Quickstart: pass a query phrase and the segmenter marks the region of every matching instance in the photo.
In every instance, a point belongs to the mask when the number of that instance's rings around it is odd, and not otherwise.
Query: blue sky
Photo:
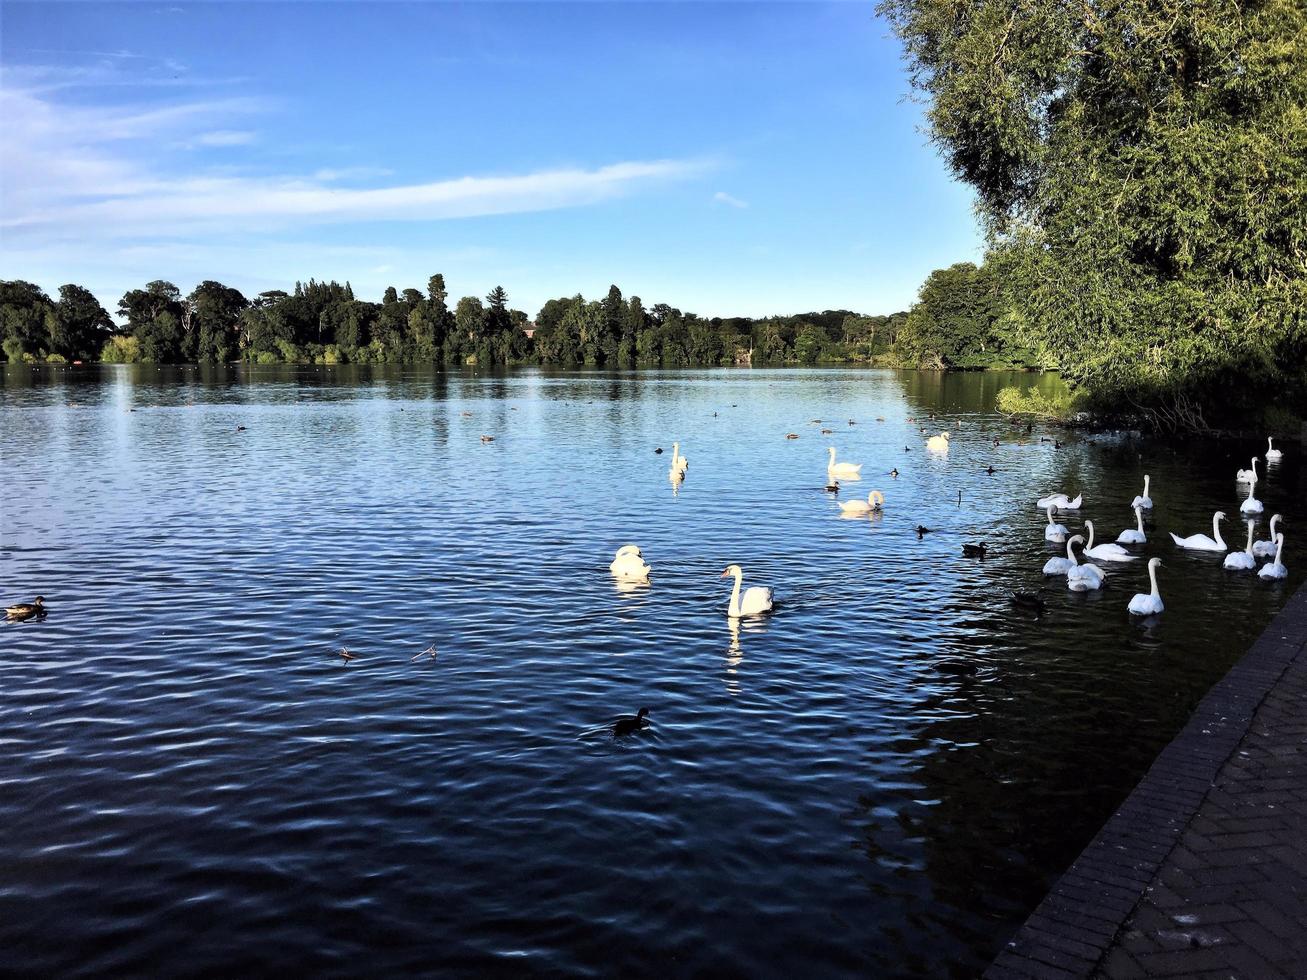
[[[921,106],[911,102],[897,44],[869,3],[524,3],[6,3],[0,9],[0,276],[33,280],[51,291],[70,280],[90,287],[112,312],[121,293],[160,277],[186,290],[211,277],[252,294],[309,278],[350,280],[360,298],[376,299],[387,285],[423,287],[430,274],[442,271],[455,297],[505,286],[512,304],[533,314],[551,295],[601,295],[614,281],[627,293],[707,315],[762,315],[839,307],[877,314],[907,308],[929,270],[980,255],[969,190],[951,180],[922,131]]]

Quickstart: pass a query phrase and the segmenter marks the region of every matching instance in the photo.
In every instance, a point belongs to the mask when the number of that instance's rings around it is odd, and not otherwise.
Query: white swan
[[[1272,443],[1272,438],[1268,436],[1268,448],[1264,454],[1267,461],[1276,460],[1280,460],[1283,455],[1281,450],[1273,448]]]
[[[840,502],[839,506],[845,514],[863,514],[883,510],[884,496],[879,490],[872,490],[866,501],[860,500],[854,500],[846,502]]]
[[[1130,601],[1128,608],[1129,612],[1136,615],[1149,615],[1158,614],[1164,611],[1164,606],[1158,588],[1156,576],[1156,568],[1162,564],[1160,558],[1153,557],[1148,561],[1148,568],[1152,592],[1135,594]]]
[[[1279,532],[1276,537],[1277,546],[1274,561],[1263,566],[1258,573],[1260,578],[1268,580],[1282,579],[1287,577],[1287,568],[1282,564],[1281,558],[1284,534]]]
[[[1074,543],[1083,543],[1083,537],[1076,535],[1068,539],[1066,543],[1067,557],[1056,557],[1048,559],[1043,568],[1044,576],[1066,575],[1070,569],[1079,566],[1072,551]]]
[[[1250,470],[1239,469],[1236,474],[1236,481],[1240,483],[1251,483],[1255,484],[1258,480],[1258,475],[1256,469],[1258,457],[1252,457]]]
[[[1250,519],[1247,523],[1248,531],[1246,549],[1241,551],[1232,551],[1224,558],[1223,567],[1230,570],[1251,570],[1257,566],[1253,551],[1253,543],[1255,522]]]
[[[679,455],[679,442],[673,442],[673,454],[671,462],[671,472],[680,472],[683,476],[688,467],[688,458]]]
[[[947,453],[950,445],[950,434],[946,431],[928,439],[926,445],[927,451],[943,452]]]
[[[741,595],[742,568],[737,564],[731,564],[722,572],[721,578],[734,576],[734,587],[728,607],[728,617],[735,618],[760,614],[770,611],[773,606],[773,592],[771,588],[755,586],[748,589]]]
[[[1078,564],[1067,572],[1067,585],[1070,590],[1078,592],[1096,590],[1102,586],[1106,576],[1104,572],[1096,566],[1091,564]]]
[[[1085,526],[1089,532],[1089,539],[1084,552],[1085,556],[1096,560],[1121,562],[1137,560],[1137,556],[1131,554],[1118,544],[1112,543],[1105,543],[1094,546],[1094,530],[1092,521],[1085,520]]]
[[[643,561],[639,547],[634,545],[627,545],[618,550],[613,561],[610,565],[610,572],[620,580],[629,581],[646,581],[652,568]]]
[[[1254,497],[1255,484],[1250,484],[1248,496],[1240,505],[1240,512],[1243,514],[1259,514],[1263,512],[1264,508],[1262,502]]]
[[[1137,521],[1137,529],[1124,529],[1117,538],[1117,542],[1123,544],[1141,544],[1146,543],[1146,536],[1143,529],[1142,516],[1142,506],[1137,504],[1133,506]]]
[[[860,479],[860,471],[863,464],[836,463],[836,449],[832,445],[829,449],[828,476],[832,478],[853,479]]]
[[[1061,543],[1065,542],[1067,535],[1067,528],[1063,525],[1054,522],[1053,518],[1054,508],[1051,506],[1046,509],[1048,522],[1044,530],[1044,536],[1046,541],[1057,543]]]
[[[1133,507],[1141,507],[1145,509],[1152,509],[1153,505],[1153,501],[1149,495],[1150,479],[1149,475],[1145,474],[1144,479],[1144,487],[1142,495],[1139,495],[1134,498],[1131,505]]]
[[[1171,531],[1171,537],[1177,546],[1191,550],[1222,551],[1227,550],[1227,546],[1220,535],[1219,522],[1226,517],[1225,513],[1218,511],[1213,516],[1213,538],[1203,534],[1197,534],[1182,538]]]
[[[1082,493],[1072,500],[1064,493],[1057,493],[1042,498],[1037,501],[1037,506],[1042,509],[1053,507],[1060,510],[1080,510],[1083,498]]]
[[[1274,556],[1276,551],[1276,529],[1282,515],[1276,514],[1270,519],[1269,528],[1269,540],[1254,542],[1253,549],[1254,556],[1263,558]]]

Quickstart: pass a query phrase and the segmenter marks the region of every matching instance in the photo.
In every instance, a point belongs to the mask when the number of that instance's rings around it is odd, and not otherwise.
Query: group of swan
[[[741,593],[742,569],[738,564],[731,564],[721,573],[723,578],[733,576],[735,581],[727,613],[728,617],[735,618],[758,615],[768,612],[773,608],[773,590],[767,587],[753,586]],[[635,545],[627,545],[618,549],[610,566],[610,572],[621,582],[647,582],[652,568],[644,561],[640,548]]]

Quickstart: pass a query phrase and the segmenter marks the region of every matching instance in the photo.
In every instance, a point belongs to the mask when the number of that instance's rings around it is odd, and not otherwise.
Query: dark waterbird
[[[915,529],[919,539],[923,538],[925,534],[929,533],[933,530],[923,525],[918,525]]]
[[[616,721],[613,726],[613,737],[623,737],[633,734],[645,727],[645,719],[649,712],[648,707],[641,707],[636,716],[623,716]]]
[[[893,478],[897,479],[899,472],[896,467],[890,471],[889,475]]]
[[[44,597],[37,595],[32,603],[20,603],[5,607],[6,619],[13,621],[23,621],[34,618],[44,617],[48,611],[44,605]]]
[[[840,490],[839,482],[833,480],[823,488],[825,492],[838,494]]]
[[[992,475],[999,471],[990,464],[985,471],[988,475]]]
[[[239,425],[236,427],[236,431],[240,432],[245,431],[246,431],[246,427],[243,425]]]
[[[1010,602],[1015,608],[1036,613],[1036,615],[1042,615],[1045,610],[1045,602],[1040,590],[1036,592],[1015,591],[1011,594]]]
[[[654,450],[655,455],[656,454],[661,454],[664,452],[663,448],[659,447]]]
[[[962,555],[969,557],[977,557],[983,559],[986,557],[987,545],[983,542],[979,544],[962,544]]]
[[[957,660],[944,660],[933,663],[933,668],[941,673],[962,677],[973,677],[977,671],[976,665],[968,662]]]

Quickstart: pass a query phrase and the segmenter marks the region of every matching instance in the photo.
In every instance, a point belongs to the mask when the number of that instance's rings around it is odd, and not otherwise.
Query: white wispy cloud
[[[723,191],[719,191],[714,194],[712,199],[715,203],[724,204],[739,209],[743,209],[749,207],[748,203]]]
[[[132,240],[152,234],[175,236],[188,231],[261,232],[311,222],[423,221],[557,209],[592,204],[628,194],[655,183],[685,178],[706,171],[708,162],[682,159],[629,160],[588,167],[568,167],[513,174],[475,175],[375,186],[381,168],[323,168],[311,174],[255,174],[201,167],[188,159],[162,161],[164,148],[243,147],[255,141],[254,131],[227,125],[269,109],[268,103],[252,98],[205,99],[159,104],[84,107],[54,100],[48,92],[0,87],[0,117],[6,118],[8,134],[0,150],[0,223],[6,238]],[[340,186],[347,176],[363,183],[370,172],[373,186]]]

